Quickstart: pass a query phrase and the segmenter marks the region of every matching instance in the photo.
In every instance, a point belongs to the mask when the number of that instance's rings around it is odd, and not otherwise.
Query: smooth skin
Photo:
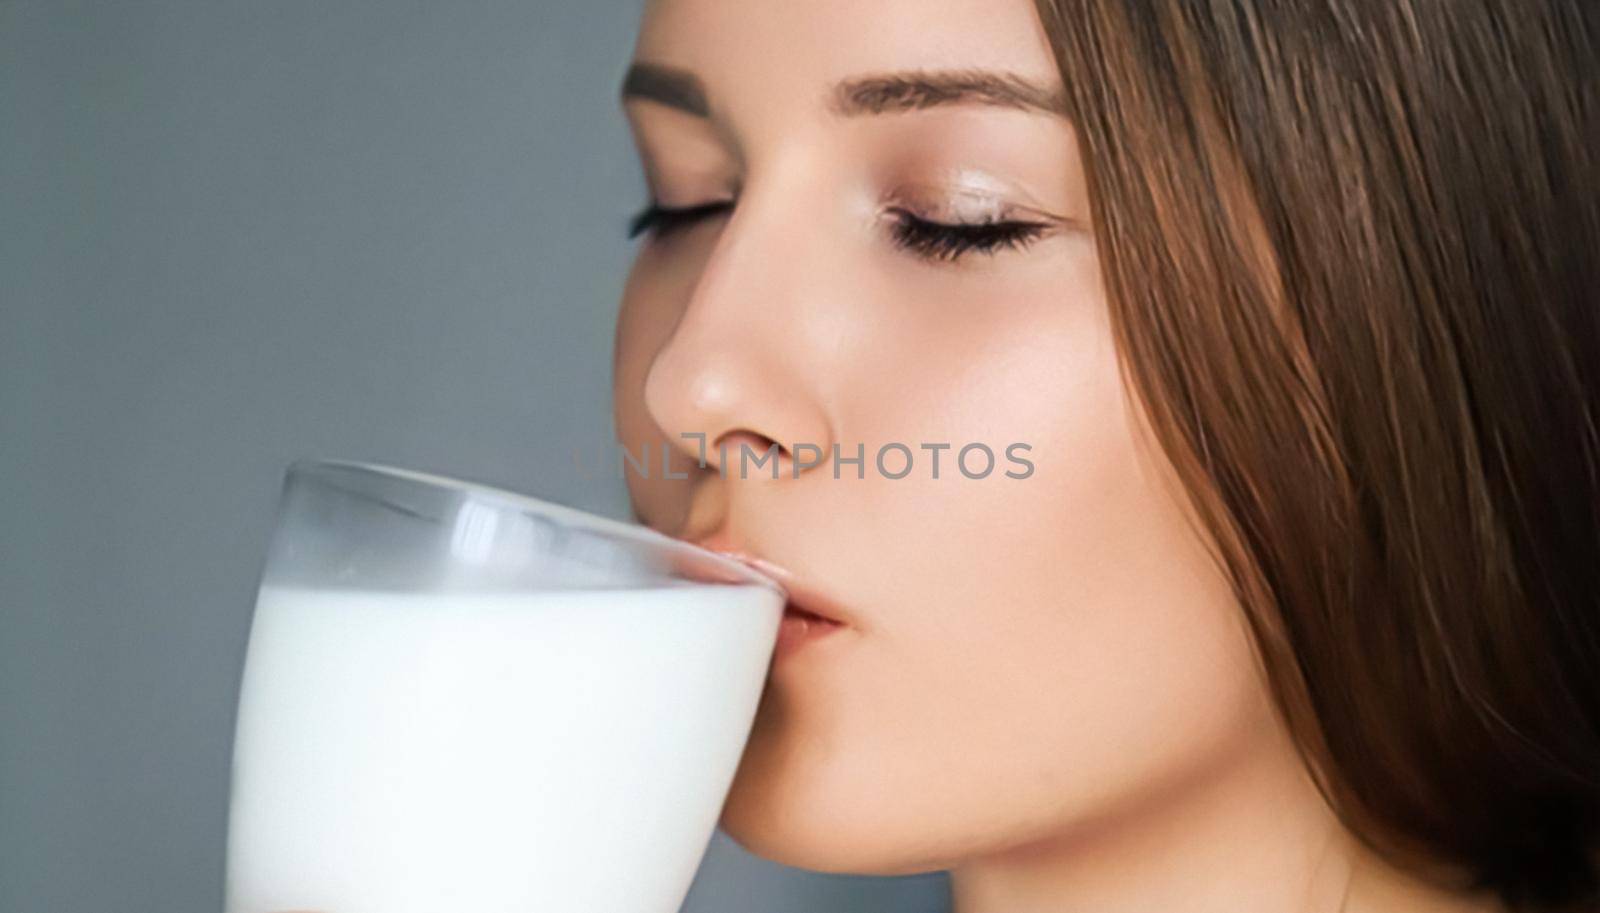
[[[885,874],[950,869],[957,913],[1054,911],[1271,913],[1489,910],[1487,903],[1427,888],[1360,849],[1318,795],[1272,706],[1236,602],[1120,371],[1092,232],[1085,174],[1072,124],[1048,105],[1060,82],[1033,5],[1025,0],[741,0],[655,0],[646,5],[624,103],[654,204],[678,212],[643,236],[623,300],[616,345],[615,406],[619,440],[634,453],[674,448],[683,480],[629,475],[639,519],[670,534],[766,562],[833,605],[848,624],[777,662],[721,824],[743,846],[772,860],[822,871]],[[1026,442],[1032,475],[968,479],[953,467],[954,448]],[[942,86],[1031,86],[1038,93],[927,93],[918,107],[861,103],[879,78],[897,75]],[[716,443],[785,448],[782,478],[720,470]],[[871,457],[884,442],[903,442],[918,456],[912,474],[896,481],[878,473]],[[794,474],[794,446],[804,441],[831,456]],[[866,479],[831,459],[834,444],[849,456],[865,445]],[[928,224],[955,225],[956,241],[930,247]],[[950,443],[934,480],[924,443]],[[981,236],[958,226],[986,223],[1011,227]],[[701,468],[694,433],[714,444]]]

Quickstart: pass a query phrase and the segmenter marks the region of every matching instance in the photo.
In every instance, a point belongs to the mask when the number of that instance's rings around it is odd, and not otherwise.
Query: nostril
[[[776,447],[778,456],[786,458],[789,454],[788,449],[774,439],[758,433],[745,430],[736,430],[724,434],[718,437],[712,446],[717,449],[719,460],[725,451],[731,459],[737,459],[743,450],[747,449],[756,454],[763,454]]]
[[[793,461],[789,449],[774,439],[758,433],[742,429],[723,433],[710,445],[715,454],[708,454],[708,460],[718,467],[724,477],[737,478],[778,478],[789,471]]]

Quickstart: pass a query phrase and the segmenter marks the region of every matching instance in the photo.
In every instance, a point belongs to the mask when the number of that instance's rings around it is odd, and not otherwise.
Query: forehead
[[[702,78],[714,103],[735,104],[731,96],[764,96],[769,100],[786,93],[820,93],[833,82],[865,73],[919,69],[1000,69],[1043,84],[1058,82],[1048,43],[1032,0],[646,0],[635,58],[694,70]]]

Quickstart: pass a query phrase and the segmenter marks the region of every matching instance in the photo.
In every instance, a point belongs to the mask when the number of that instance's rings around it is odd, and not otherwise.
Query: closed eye
[[[626,236],[631,239],[647,232],[659,237],[703,219],[719,215],[732,209],[734,201],[716,201],[689,207],[665,207],[653,202],[630,219]]]
[[[1048,232],[1052,226],[1048,223],[1017,220],[1002,220],[966,223],[942,223],[923,218],[906,209],[895,207],[886,212],[895,219],[890,230],[896,246],[925,259],[950,263],[970,253],[991,255],[1003,250],[1024,248]]]
[[[1003,250],[1023,248],[1047,233],[1051,227],[1048,223],[1019,220],[1003,220],[963,223],[947,223],[926,219],[904,208],[894,207],[887,211],[894,219],[890,232],[897,246],[925,259],[944,262],[953,262],[968,254],[992,255]],[[715,201],[690,207],[665,207],[653,202],[630,219],[626,236],[631,239],[648,232],[659,238],[702,220],[724,214],[733,208],[734,201]]]

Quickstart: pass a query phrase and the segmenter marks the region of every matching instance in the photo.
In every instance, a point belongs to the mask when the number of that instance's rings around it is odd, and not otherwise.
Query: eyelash
[[[895,207],[887,211],[895,220],[890,230],[896,246],[926,260],[951,263],[970,253],[990,256],[1003,250],[1024,248],[1044,234],[1049,227],[1046,223],[1012,220],[1000,220],[966,223],[944,223],[925,219],[903,208]],[[660,237],[698,221],[731,210],[733,203],[728,200],[689,207],[671,208],[652,203],[630,220],[627,235],[631,239],[648,232]]]
[[[925,259],[952,263],[968,253],[991,255],[1003,250],[1022,249],[1038,239],[1050,227],[1044,223],[1014,220],[997,220],[963,223],[945,223],[928,220],[902,208],[891,208],[888,212],[896,218],[891,231],[897,246]]]
[[[664,236],[679,228],[685,227],[701,219],[715,215],[731,209],[734,204],[730,201],[719,201],[690,207],[675,208],[665,207],[652,202],[630,219],[626,237],[632,239],[647,232],[659,236]]]

